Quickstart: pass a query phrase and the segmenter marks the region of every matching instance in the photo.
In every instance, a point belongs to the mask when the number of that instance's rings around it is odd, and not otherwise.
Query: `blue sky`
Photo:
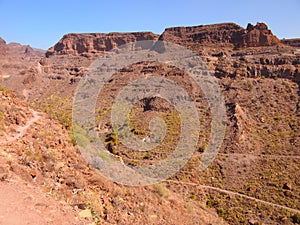
[[[158,0],[145,1],[139,0],[113,0],[107,1],[97,0],[50,0],[42,1],[26,0],[22,1],[10,0],[0,0],[0,36],[8,42],[19,42],[23,44],[29,44],[34,47],[46,49],[55,44],[65,33],[76,32],[107,32],[118,31],[122,32],[129,31],[152,31],[156,33],[162,33],[166,27],[195,25],[228,22],[234,22],[246,28],[247,23],[265,22],[273,32],[276,35],[280,38],[300,37],[300,0],[247,0],[243,1],[239,0],[207,0],[203,1],[199,0],[174,0],[170,1]]]

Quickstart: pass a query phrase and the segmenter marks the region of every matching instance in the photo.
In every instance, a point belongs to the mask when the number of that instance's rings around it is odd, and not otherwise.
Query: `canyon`
[[[53,209],[60,212],[56,220],[65,212],[72,216],[67,219],[77,224],[296,224],[300,221],[300,184],[299,180],[300,134],[300,98],[299,94],[300,76],[300,39],[278,39],[264,22],[255,25],[249,24],[245,28],[233,23],[166,28],[162,34],[155,34],[151,32],[66,34],[52,47],[45,51],[14,43],[8,44],[0,38],[0,114],[0,144],[1,151],[0,182],[4,189],[16,182],[29,187],[24,191],[39,193],[40,201],[44,204],[44,195],[48,194],[54,203]],[[122,88],[136,79],[151,76],[165,77],[185,89],[194,102],[200,118],[202,132],[197,145],[197,150],[183,168],[166,181],[146,187],[127,187],[108,180],[83,159],[72,133],[72,102],[78,85],[95,60],[116,48],[128,43],[145,40],[168,42],[182,46],[198,55],[217,80],[225,100],[226,112],[226,131],[223,143],[215,160],[204,172],[198,169],[210,136],[211,111],[204,94],[187,74],[177,68],[155,62],[140,62],[117,71],[101,90],[97,103],[96,118],[98,135],[110,153],[123,160],[126,165],[137,167],[157,162],[173,151],[179,138],[180,125],[175,108],[161,98],[150,98],[138,102],[132,110],[132,132],[142,140],[149,132],[148,124],[155,115],[166,119],[168,132],[160,147],[148,152],[133,152],[120,143],[110,122],[111,105]],[[35,210],[39,208],[34,202],[29,202]],[[55,221],[55,216],[49,212],[49,216]]]

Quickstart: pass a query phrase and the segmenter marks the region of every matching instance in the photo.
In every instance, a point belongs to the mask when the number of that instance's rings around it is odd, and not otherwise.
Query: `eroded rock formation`
[[[245,29],[233,23],[220,23],[222,24],[205,25],[189,27],[181,27],[167,28],[160,37],[160,40],[168,41],[173,42],[180,44],[191,42],[203,44],[224,44],[229,46],[233,46],[237,48],[242,47],[256,47],[277,45],[280,44],[280,40],[275,36],[272,33],[264,23],[257,23],[254,27],[252,24],[248,24],[247,28]]]
[[[87,54],[85,55],[91,54],[95,54],[100,53],[104,51],[108,51],[118,46],[131,42],[145,40],[157,40],[159,36],[151,32],[134,32],[132,33],[110,33],[106,34],[102,33],[78,34],[73,33],[64,35],[62,39],[58,43],[48,50],[46,54],[47,56],[54,55],[60,55],[69,54],[74,55]]]

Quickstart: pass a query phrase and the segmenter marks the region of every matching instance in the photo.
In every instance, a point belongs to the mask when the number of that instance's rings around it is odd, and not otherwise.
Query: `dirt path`
[[[41,118],[40,113],[31,109],[30,110],[33,116],[32,118],[28,120],[24,126],[19,126],[16,130],[16,134],[15,134],[12,136],[8,136],[4,137],[7,139],[5,141],[1,141],[0,144],[9,144],[24,136],[29,128],[36,122]]]
[[[26,225],[43,224],[51,224],[55,225],[57,224],[74,225],[85,224],[77,218],[75,211],[69,206],[63,204],[44,193],[41,190],[34,186],[26,183],[20,180],[16,180],[14,181],[4,182],[0,182],[0,224],[7,225],[18,225],[22,224]]]
[[[284,209],[292,212],[299,213],[300,213],[300,210],[299,210],[285,206],[270,202],[253,197],[243,194],[236,192],[223,189],[211,186],[203,185],[190,182],[183,182],[171,180],[167,180],[166,182],[180,184],[184,184],[188,185],[197,186],[206,189],[208,189],[224,193],[230,195],[235,196],[239,196],[250,200],[264,204],[266,204],[276,208]]]
[[[17,225],[22,224],[26,225],[45,224],[54,225],[58,224],[73,225],[82,225],[86,223],[80,218],[78,218],[78,212],[75,212],[72,207],[62,202],[56,200],[50,195],[41,190],[40,187],[33,185],[35,184],[27,183],[16,175],[7,175],[12,178],[4,181],[0,181],[0,224],[7,225]],[[36,122],[42,118],[39,112],[30,109],[32,116],[26,123],[24,126],[17,127],[15,133],[9,136],[7,135],[4,140],[1,140],[0,144],[5,145],[9,144],[23,137]],[[0,156],[0,173],[8,174],[11,172],[6,172],[5,166],[6,157],[2,158]],[[5,151],[0,153],[5,153]]]
[[[300,155],[288,155],[268,154],[258,154],[240,153],[217,153],[212,155],[221,156],[229,156],[246,157],[250,157],[251,159],[264,158],[272,159],[273,158],[291,158],[300,159]],[[170,152],[166,152],[154,151],[154,153],[161,154],[166,154],[164,155],[170,154]],[[205,153],[201,153],[202,156]]]
[[[254,159],[255,158],[266,158],[270,159],[275,158],[273,159],[282,158],[291,158],[300,159],[300,155],[269,155],[261,154],[257,155],[253,154],[237,153],[218,153],[218,155],[223,156],[229,156],[246,157],[250,157]]]

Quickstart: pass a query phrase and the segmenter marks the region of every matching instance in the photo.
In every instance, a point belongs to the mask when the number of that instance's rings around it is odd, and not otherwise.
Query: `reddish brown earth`
[[[298,39],[279,40],[263,22],[243,28],[233,23],[224,23],[204,26],[167,28],[160,36],[149,32],[128,33],[90,34],[67,34],[41,58],[39,51],[14,44],[6,44],[0,38],[0,66],[3,86],[16,91],[16,95],[25,97],[26,103],[5,90],[1,92],[1,101],[0,110],[2,114],[0,139],[1,143],[2,178],[9,189],[11,177],[19,177],[20,186],[27,182],[29,195],[32,191],[37,199],[43,200],[44,193],[63,204],[54,204],[54,208],[61,216],[66,211],[76,222],[76,217],[85,224],[94,222],[100,224],[216,224],[224,219],[228,224],[298,224],[300,219],[300,185],[299,180],[300,162],[300,110],[299,92],[300,76],[300,60]],[[225,98],[227,114],[227,127],[224,142],[214,163],[204,172],[199,171],[199,162],[204,151],[209,137],[210,123],[210,112],[201,90],[191,92],[194,83],[187,75],[172,67],[151,62],[143,62],[123,69],[114,75],[112,81],[105,86],[100,96],[97,121],[99,125],[99,135],[106,144],[111,153],[123,158],[124,162],[132,166],[153,163],[160,160],[175,147],[178,134],[178,118],[173,108],[161,99],[152,99],[139,102],[132,112],[134,131],[140,138],[148,132],[148,121],[155,115],[166,116],[169,126],[169,134],[159,150],[150,154],[139,154],[131,152],[116,141],[112,141],[114,136],[109,121],[112,101],[124,85],[138,77],[153,76],[164,76],[176,82],[188,91],[197,106],[201,121],[203,132],[199,141],[198,150],[187,165],[167,181],[156,186],[132,188],[114,184],[97,174],[95,170],[85,163],[76,147],[72,143],[70,132],[71,110],[72,98],[79,81],[91,63],[100,55],[112,48],[131,41],[157,39],[182,45],[197,53],[208,66],[217,78]],[[47,115],[28,108],[28,102],[36,110],[48,113]],[[40,215],[34,209],[33,216]],[[92,216],[81,216],[92,212]]]
[[[25,182],[21,180],[18,181],[0,182],[0,196],[1,200],[0,207],[0,223],[9,225],[28,224],[63,224],[67,225],[74,224],[85,224],[77,218],[74,210],[66,204],[61,203],[50,196],[46,194],[34,185]]]

